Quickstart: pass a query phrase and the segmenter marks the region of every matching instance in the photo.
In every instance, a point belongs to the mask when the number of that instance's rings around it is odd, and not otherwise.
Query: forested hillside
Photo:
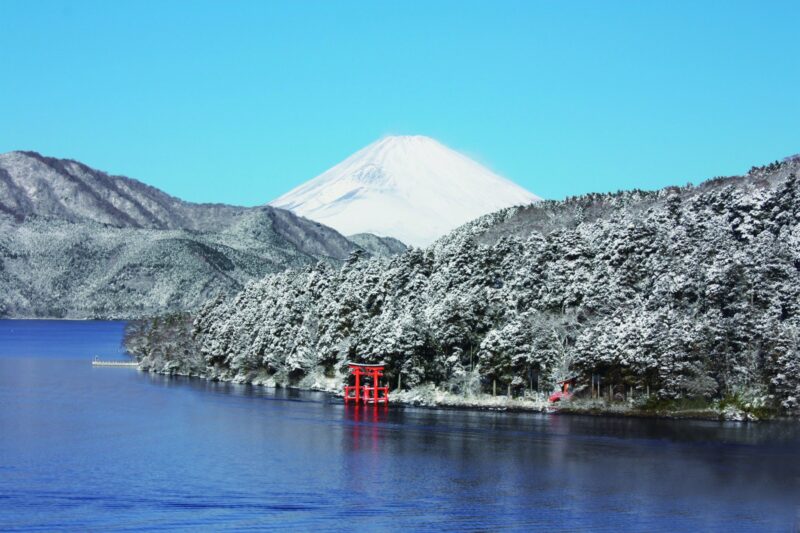
[[[326,226],[281,209],[266,206],[250,208],[218,204],[198,204],[186,202],[136,180],[108,174],[72,160],[49,158],[34,152],[11,152],[0,155],[0,317],[86,318],[131,318],[168,312],[192,310],[216,293],[232,294],[242,289],[246,282],[286,268],[296,268],[322,261],[340,266],[352,251],[365,249]],[[391,255],[405,248],[401,242],[362,234],[358,238],[376,255]]]
[[[576,376],[582,386],[595,374],[615,391],[649,391],[659,399],[738,397],[759,405],[796,413],[800,407],[800,208],[797,158],[754,169],[745,177],[711,179],[700,186],[591,195],[500,211],[467,224],[426,249],[413,249],[391,259],[364,259],[355,253],[341,269],[322,264],[299,271],[275,274],[249,284],[235,297],[211,299],[196,316],[133,324],[127,343],[146,368],[226,379],[307,384],[324,376],[336,378],[347,360],[387,363],[389,383],[407,388],[430,382],[455,391],[498,390],[551,389],[559,379]]]

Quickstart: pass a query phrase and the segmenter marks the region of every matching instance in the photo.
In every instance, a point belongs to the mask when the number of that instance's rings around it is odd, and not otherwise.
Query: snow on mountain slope
[[[425,246],[449,231],[474,218],[505,207],[528,204],[541,199],[533,194],[431,138],[423,136],[388,136],[364,148],[324,173],[271,202],[272,206],[288,209],[300,215],[332,227],[344,234],[367,233],[394,237],[414,246]]]

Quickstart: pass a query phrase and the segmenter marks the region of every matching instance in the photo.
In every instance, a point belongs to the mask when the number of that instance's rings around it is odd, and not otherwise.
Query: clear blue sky
[[[132,176],[185,199],[255,205],[271,200],[385,134],[423,134],[437,138],[544,197],[557,198],[592,191],[658,187],[738,172],[800,151],[800,2],[685,2],[385,1],[381,2],[309,1],[79,1],[1,0],[0,5],[0,152],[22,148],[75,159],[110,172]]]

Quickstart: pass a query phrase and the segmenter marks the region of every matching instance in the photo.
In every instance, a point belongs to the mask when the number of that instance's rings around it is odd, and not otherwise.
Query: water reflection
[[[374,453],[378,452],[379,425],[389,422],[389,408],[386,404],[376,405],[365,405],[349,403],[343,408],[343,420],[349,423],[351,430],[344,433],[349,436],[349,442],[342,442],[343,448],[357,452],[362,449],[370,450]]]
[[[0,525],[19,529],[199,528],[377,529],[568,530],[791,530],[797,520],[800,489],[800,430],[796,423],[742,424],[443,410],[348,404],[324,394],[152,375],[127,369],[91,368],[95,334],[105,348],[120,329],[117,325],[83,324],[75,336],[66,325],[21,325],[46,348],[41,358],[22,337],[4,335],[0,324]],[[55,326],[62,356],[43,340]]]

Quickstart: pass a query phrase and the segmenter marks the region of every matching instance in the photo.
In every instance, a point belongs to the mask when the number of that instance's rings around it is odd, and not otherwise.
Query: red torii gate
[[[348,363],[351,374],[355,377],[355,385],[345,385],[344,390],[344,397],[345,403],[350,401],[376,404],[381,403],[388,404],[388,386],[379,387],[379,378],[382,376],[385,365],[375,364]],[[371,379],[371,386],[361,384],[362,377]]]

